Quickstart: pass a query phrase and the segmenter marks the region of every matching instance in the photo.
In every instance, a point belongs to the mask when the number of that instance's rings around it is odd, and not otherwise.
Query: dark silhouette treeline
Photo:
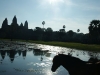
[[[17,23],[17,19],[15,15],[14,17],[11,24],[9,25],[8,26],[8,21],[6,17],[2,24],[0,31],[0,38],[7,39],[12,39],[10,40],[17,39],[28,40],[43,41],[55,41],[70,42],[76,42],[88,44],[100,44],[100,20],[92,20],[90,23],[89,28],[88,26],[89,33],[83,34],[84,33],[79,33],[80,29],[77,30],[77,32],[75,32],[72,30],[70,30],[66,32],[65,30],[66,26],[64,24],[63,26],[60,30],[59,28],[59,31],[53,31],[53,29],[49,27],[48,28],[44,28],[44,26],[45,22],[44,20],[44,25],[42,21],[43,27],[43,28],[39,27],[35,27],[34,29],[28,29],[28,23],[29,22],[25,21],[24,26],[22,22],[20,25]]]

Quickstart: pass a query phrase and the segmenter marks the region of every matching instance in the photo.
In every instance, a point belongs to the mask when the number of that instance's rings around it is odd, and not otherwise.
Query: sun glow
[[[58,2],[58,0],[49,0],[50,4],[54,4]]]

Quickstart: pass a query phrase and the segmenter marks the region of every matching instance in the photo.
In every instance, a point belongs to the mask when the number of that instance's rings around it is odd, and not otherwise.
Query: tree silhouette
[[[65,30],[66,26],[64,25],[63,24],[63,29],[62,29],[65,33]]]
[[[34,32],[34,39],[37,40],[42,40],[43,36],[43,29],[39,27],[35,27]]]
[[[49,27],[45,30],[48,32],[53,32],[52,28]]]
[[[100,21],[98,20],[93,20],[90,22],[90,26],[88,27],[89,31],[89,34],[93,36],[97,35],[95,36],[97,36],[98,34],[98,30],[100,23]]]
[[[59,29],[59,32],[65,32],[65,29]]]
[[[43,28],[44,30],[44,27],[45,21],[42,22]]]
[[[48,27],[45,31],[45,38],[44,36],[45,40],[46,41],[51,41],[52,39],[52,35],[53,31],[52,28]],[[49,36],[49,37],[48,38],[48,36]]]
[[[80,29],[77,29],[77,32],[80,32]]]
[[[63,29],[67,28],[65,27],[67,26],[63,25]]]
[[[100,24],[100,20],[92,20],[90,23],[89,28],[88,26],[89,32],[89,33],[91,40],[90,38],[91,42],[96,43],[97,43],[97,42],[99,38],[99,33],[100,35],[99,30]]]
[[[71,30],[70,30],[67,32],[71,39],[73,36],[74,32]]]

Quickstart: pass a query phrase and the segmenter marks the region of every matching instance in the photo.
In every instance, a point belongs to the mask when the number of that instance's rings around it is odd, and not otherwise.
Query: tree
[[[97,36],[98,34],[98,28],[100,24],[100,21],[98,20],[93,20],[90,22],[90,26],[88,27],[89,31],[89,34],[92,36]]]
[[[44,27],[45,21],[42,22],[43,28],[44,30]]]
[[[60,30],[64,32],[65,32],[65,30],[66,26],[64,25],[63,24],[63,29]]]
[[[67,41],[71,42],[72,40],[73,42],[73,38],[74,32],[71,30],[70,29],[67,33],[68,37],[67,36]]]
[[[35,27],[34,32],[34,39],[37,40],[42,40],[43,36],[43,29],[39,27]]]
[[[67,26],[63,25],[63,29],[67,28],[65,27]]]
[[[52,28],[49,27],[45,30],[48,32],[53,32]]]
[[[74,32],[71,30],[70,30],[67,32],[71,39],[73,36]]]
[[[59,29],[59,32],[65,32],[65,29]]]
[[[52,39],[52,35],[53,31],[52,28],[48,27],[45,31],[44,35],[45,33],[44,37],[45,35],[44,40],[47,41],[51,41]],[[48,38],[48,36],[49,36],[49,37]]]
[[[77,32],[80,32],[80,29],[77,29]]]
[[[88,26],[89,32],[90,41],[93,43],[97,43],[99,38],[99,34],[100,34],[99,32],[100,20],[92,20],[90,23],[89,28]]]
[[[64,24],[63,29],[59,29],[59,38],[58,36],[59,40],[60,41],[64,41],[65,39],[65,34],[66,36],[65,29],[64,30],[65,26]]]
[[[99,35],[100,37],[100,20],[99,22],[98,29]]]

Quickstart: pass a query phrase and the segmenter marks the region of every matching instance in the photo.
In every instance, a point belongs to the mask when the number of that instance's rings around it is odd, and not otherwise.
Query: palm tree
[[[44,30],[44,27],[45,21],[42,22],[43,28]]]
[[[98,30],[100,22],[99,20],[92,20],[90,23],[89,28],[88,26],[89,31],[89,35],[90,34],[93,36],[98,36]]]
[[[80,29],[77,29],[77,32],[80,32]]]
[[[60,30],[63,30],[64,33],[65,31],[66,26],[64,25],[63,24],[63,29]]]
[[[63,29],[67,28],[65,27],[67,26],[63,25]]]

